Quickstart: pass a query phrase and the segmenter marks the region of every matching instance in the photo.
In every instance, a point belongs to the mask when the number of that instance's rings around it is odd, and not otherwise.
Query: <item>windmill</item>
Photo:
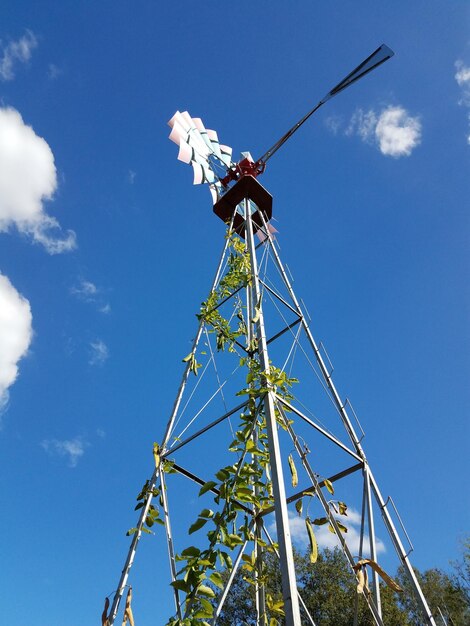
[[[212,194],[214,213],[229,226],[224,247],[210,292],[198,314],[199,326],[190,352],[183,360],[186,366],[162,440],[154,446],[155,468],[138,496],[139,515],[117,589],[103,614],[103,625],[114,624],[142,533],[161,523],[164,527],[176,615],[168,624],[216,624],[238,570],[242,567],[256,591],[253,618],[258,626],[277,623],[277,618],[285,615],[286,626],[316,625],[297,585],[291,534],[293,509],[304,519],[310,543],[312,564],[316,560],[317,536],[328,526],[358,582],[353,621],[357,625],[359,601],[366,605],[376,625],[383,625],[379,577],[397,591],[397,585],[378,564],[377,512],[407,574],[425,625],[436,625],[408,558],[413,548],[405,549],[401,536],[410,542],[392,499],[383,497],[368,462],[362,442],[364,433],[350,402],[341,398],[332,379],[333,366],[323,345],[314,339],[307,311],[295,293],[286,267],[281,260],[272,221],[272,196],[258,181],[270,158],[326,102],[392,57],[394,52],[383,44],[343,79],[256,161],[246,152],[238,162],[232,161],[232,148],[219,143],[217,134],[187,112],[177,112],[170,121],[170,139],[179,146],[178,159],[193,166],[194,184],[207,184]],[[188,527],[195,544],[185,548],[173,531],[172,519],[177,506],[171,502],[172,486],[176,476],[180,482],[174,488],[184,500],[188,483],[197,489],[203,509]],[[267,551],[279,557],[283,599],[271,597],[263,569]],[[357,532],[354,547],[348,535],[348,496],[360,502],[356,515]],[[303,396],[293,375],[301,360],[300,371],[311,371],[316,387],[309,383]],[[131,621],[130,597],[128,593],[125,614]],[[224,448],[224,467],[220,467],[218,453]],[[217,568],[221,562],[227,574],[223,578]],[[178,515],[184,515],[187,506],[179,507]],[[202,457],[194,452],[196,445],[203,451]],[[368,571],[371,575],[371,592],[367,583]],[[215,599],[214,588],[221,588]],[[215,440],[218,450],[212,454]]]

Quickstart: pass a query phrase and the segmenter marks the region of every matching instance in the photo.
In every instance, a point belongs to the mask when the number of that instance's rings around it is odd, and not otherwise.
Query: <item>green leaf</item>
[[[210,509],[205,508],[200,512],[199,517],[204,518],[210,519],[211,518],[214,516],[214,512]]]
[[[203,518],[198,518],[190,527],[188,531],[188,534],[192,534],[198,530],[206,524],[208,520]]]
[[[221,562],[222,566],[230,570],[232,569],[232,560],[230,556],[227,552],[223,551],[219,551],[219,558]]]
[[[174,461],[166,459],[163,463],[163,471],[168,474],[173,474],[177,472],[174,468]]]
[[[347,514],[347,505],[343,502],[338,502],[339,514],[342,515],[346,516]]]
[[[184,549],[181,553],[181,557],[196,557],[200,555],[200,551],[197,547],[193,546]]]
[[[226,545],[230,548],[233,549],[236,545],[240,545],[244,543],[242,538],[239,535],[235,534],[228,534],[226,541]]]
[[[326,487],[330,494],[334,495],[334,489],[332,484],[330,480],[326,479],[324,479],[324,483]]]
[[[210,575],[209,579],[210,577],[211,582],[221,589],[223,589],[224,585],[224,583],[222,577],[220,573],[216,571],[215,571]]]
[[[253,440],[251,439],[247,441],[246,446],[246,452],[251,452],[254,450],[256,450],[256,446]]]
[[[205,585],[200,585],[197,589],[197,593],[208,597],[213,598],[215,597],[215,592],[209,587]]]
[[[196,612],[193,617],[197,619],[208,617],[209,618],[213,616],[214,608],[210,602],[204,598],[198,598],[199,602],[201,606]]]
[[[207,481],[201,488],[199,492],[199,496],[200,496],[209,491],[215,487],[217,483],[213,481]]]
[[[301,498],[300,499],[296,501],[295,507],[297,512],[299,516],[302,516],[303,502]]]
[[[219,481],[223,482],[224,481],[230,476],[229,472],[225,469],[220,469],[215,475]]]
[[[348,531],[347,527],[342,524],[337,520],[336,521],[336,522],[339,528],[343,533],[347,533]]]
[[[329,522],[328,518],[324,517],[322,518],[317,518],[313,520],[313,524],[318,525],[323,525]]]
[[[182,362],[189,362],[191,358],[193,355],[193,353],[192,352],[187,355],[187,356],[182,359]]]
[[[130,529],[126,532],[126,536],[130,536],[136,533],[138,529],[134,527]]]
[[[182,580],[176,580],[170,583],[175,589],[188,593],[190,590],[190,586],[186,581]]]

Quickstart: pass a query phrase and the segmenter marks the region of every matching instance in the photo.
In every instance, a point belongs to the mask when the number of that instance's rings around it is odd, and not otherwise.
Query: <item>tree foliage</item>
[[[462,559],[457,561],[453,561],[452,564],[454,571],[453,581],[456,586],[465,597],[467,603],[470,607],[470,536],[467,536],[462,542]]]
[[[449,626],[467,626],[470,622],[470,609],[468,598],[465,593],[456,582],[454,577],[436,568],[432,568],[422,573],[415,569],[415,574],[432,613],[438,624],[444,624],[443,617]],[[418,609],[418,604],[416,598],[411,592],[411,585],[404,569],[400,567],[397,574],[398,579],[405,592],[399,602],[400,607],[408,617],[411,626],[422,626],[422,618]]]
[[[362,596],[358,596],[356,590],[357,581],[352,574],[345,557],[339,548],[333,550],[327,549],[319,552],[317,562],[312,566],[309,552],[302,554],[295,552],[295,558],[299,590],[310,613],[317,626],[353,626],[356,601],[358,604],[358,626],[374,626],[374,620]],[[431,607],[436,623],[440,626],[444,624],[439,612],[438,606],[449,626],[467,626],[470,622],[469,604],[461,585],[455,576],[448,575],[434,568],[421,573],[415,570],[424,594]],[[412,593],[408,577],[401,567],[396,575],[404,592],[398,595],[385,585],[381,585],[381,597],[384,626],[422,626],[423,618]],[[217,622],[218,626],[253,626],[256,622],[255,588],[243,580],[243,572],[239,572],[235,579],[220,616]],[[271,554],[266,556],[266,566],[268,574],[266,591],[274,597],[281,595],[280,571],[276,557]],[[228,572],[222,572],[222,578],[228,578]],[[308,624],[307,618],[303,616],[302,623]]]

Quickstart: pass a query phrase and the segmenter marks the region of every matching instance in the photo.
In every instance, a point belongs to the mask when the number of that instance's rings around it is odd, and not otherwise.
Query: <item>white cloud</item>
[[[66,235],[61,237],[61,229],[57,220],[44,211],[44,201],[51,200],[57,188],[57,177],[53,153],[45,140],[37,135],[31,127],[26,125],[18,111],[12,108],[0,108],[0,232],[6,232],[15,225],[19,232],[31,236],[34,241],[44,246],[49,254],[57,254],[76,248],[75,232],[69,230]]]
[[[376,145],[382,154],[396,158],[407,156],[420,144],[422,127],[419,117],[412,117],[402,106],[388,106],[378,113],[373,110],[365,111],[359,109],[355,111],[344,131],[345,136],[359,136],[361,140],[372,145]],[[335,118],[329,118],[326,125],[333,134],[337,134],[342,126],[342,121]]]
[[[339,133],[340,129],[343,124],[343,119],[339,116],[335,115],[333,115],[326,118],[325,123],[327,127],[330,131],[332,134],[336,135]]]
[[[109,314],[111,310],[110,304],[105,302],[103,298],[102,290],[100,289],[92,282],[83,278],[80,278],[77,284],[70,288],[70,293],[79,299],[85,302],[95,304],[100,312],[104,314]]]
[[[458,60],[455,64],[457,71],[455,75],[455,78],[459,86],[465,86],[470,87],[470,67],[466,66],[462,60]]]
[[[18,361],[26,354],[32,339],[32,316],[29,301],[19,294],[6,276],[0,274],[0,413],[6,406],[9,398],[8,389],[16,380],[18,373]]]
[[[353,555],[358,555],[359,551],[361,518],[360,514],[353,509],[348,509],[347,516],[337,516],[343,525],[347,527],[348,531],[345,536],[348,547]],[[289,526],[293,543],[301,550],[305,550],[309,544],[304,518],[299,516],[294,512],[289,510]],[[320,549],[340,547],[337,536],[329,531],[328,524],[320,526],[314,526],[314,530],[318,545]],[[382,540],[376,537],[376,546],[377,554],[381,554],[387,551]],[[365,534],[364,538],[363,555],[369,557],[369,536]],[[274,518],[269,525],[269,531],[275,535],[275,523]]]
[[[80,458],[84,455],[85,449],[89,444],[80,437],[76,437],[70,440],[45,439],[40,444],[49,455],[54,456],[66,457],[70,467],[76,467]]]
[[[455,64],[456,70],[455,79],[460,87],[462,92],[462,96],[458,103],[462,106],[470,107],[470,67],[465,65],[462,60],[458,60]],[[470,132],[467,132],[467,142],[470,146]],[[468,117],[469,127],[470,125],[470,112],[467,116]]]
[[[375,131],[378,121],[375,111],[371,110],[365,113],[359,108],[352,116],[348,126],[345,131],[346,136],[350,136],[357,134],[364,142],[372,142],[374,137]]]
[[[133,185],[136,177],[136,172],[132,170],[129,170],[128,173],[128,182]]]
[[[63,72],[58,66],[52,63],[50,63],[48,67],[48,77],[50,80],[54,80],[58,78]]]
[[[90,342],[91,354],[89,361],[89,365],[103,365],[105,361],[109,358],[109,351],[107,345],[101,340],[99,339],[94,342]]]
[[[90,281],[80,278],[78,285],[71,287],[70,292],[74,295],[76,295],[79,299],[83,299],[87,301],[94,301],[95,297],[98,293],[98,289],[95,284]]]
[[[0,78],[4,81],[12,80],[15,76],[15,66],[19,63],[25,63],[30,60],[32,51],[37,45],[37,40],[35,36],[31,31],[27,30],[25,35],[17,41],[12,41],[5,45],[1,45],[0,68]]]
[[[411,117],[404,108],[398,106],[396,107],[389,107],[382,112],[379,117],[375,129],[375,136],[378,142],[382,154],[391,156],[397,158],[403,156],[409,156],[415,147],[419,146],[421,139],[421,123],[418,117]]]

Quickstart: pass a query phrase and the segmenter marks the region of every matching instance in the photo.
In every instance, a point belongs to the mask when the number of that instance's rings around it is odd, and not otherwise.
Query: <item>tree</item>
[[[455,582],[452,577],[438,569],[434,568],[421,573],[415,569],[416,576],[433,615],[438,624],[446,623],[450,626],[467,626],[470,622],[470,607],[465,592]],[[401,566],[397,575],[400,586],[405,590],[400,599],[400,606],[407,615],[411,626],[421,626],[423,622],[422,614],[419,609],[418,604],[411,590],[411,586],[407,575]]]
[[[332,550],[326,549],[320,553],[317,563],[311,566],[307,555],[301,557],[297,565],[299,573],[299,584],[302,588],[302,596],[317,626],[349,626],[353,624],[355,608],[357,602],[358,616],[358,626],[373,626],[375,622],[363,596],[356,593],[357,581],[350,569],[347,560],[339,548]],[[397,595],[385,585],[381,585],[382,611],[385,626],[410,626],[406,616],[397,604]]]
[[[357,581],[340,549],[326,549],[319,553],[317,562],[312,566],[308,554],[295,553],[298,588],[316,626],[353,626],[356,602],[358,610],[358,626],[374,626],[374,621],[366,602],[356,591]],[[468,600],[470,556],[468,542],[464,546],[463,560],[454,565],[457,574],[449,575],[438,569],[429,569],[422,573],[415,569],[419,583],[437,624],[441,626],[466,626],[470,624],[470,605]],[[382,615],[385,626],[422,626],[424,620],[406,571],[400,567],[396,577],[404,593],[397,594],[385,585],[381,584]],[[255,586],[245,581],[242,569],[236,576],[220,617],[217,622],[217,626],[253,626],[256,622]],[[266,592],[277,598],[281,597],[281,586],[278,559],[273,554],[265,554]],[[226,581],[229,574],[225,571],[222,575]],[[304,615],[301,623],[309,624]]]
[[[356,588],[357,582],[349,567],[342,551],[337,548],[333,550],[327,549],[319,553],[317,562],[312,566],[308,554],[303,555],[295,551],[296,570],[298,577],[298,586],[305,604],[317,626],[352,626],[354,617],[355,603],[358,602],[358,626],[373,626],[374,622],[364,598],[357,595]],[[256,618],[255,592],[254,587],[243,579],[243,572],[239,572],[236,576],[223,608],[222,612],[217,622],[218,626],[253,626]],[[411,626],[406,614],[398,605],[395,593],[384,586],[381,590],[384,621],[385,626]],[[266,592],[276,598],[281,597],[280,573],[277,558],[271,554],[265,554],[266,576]],[[302,618],[303,623],[308,624],[305,614]],[[228,579],[228,572],[223,572],[224,579]]]
[[[470,606],[470,536],[462,540],[462,560],[453,562],[451,563],[455,572],[453,578],[454,583],[465,597],[468,605]]]

